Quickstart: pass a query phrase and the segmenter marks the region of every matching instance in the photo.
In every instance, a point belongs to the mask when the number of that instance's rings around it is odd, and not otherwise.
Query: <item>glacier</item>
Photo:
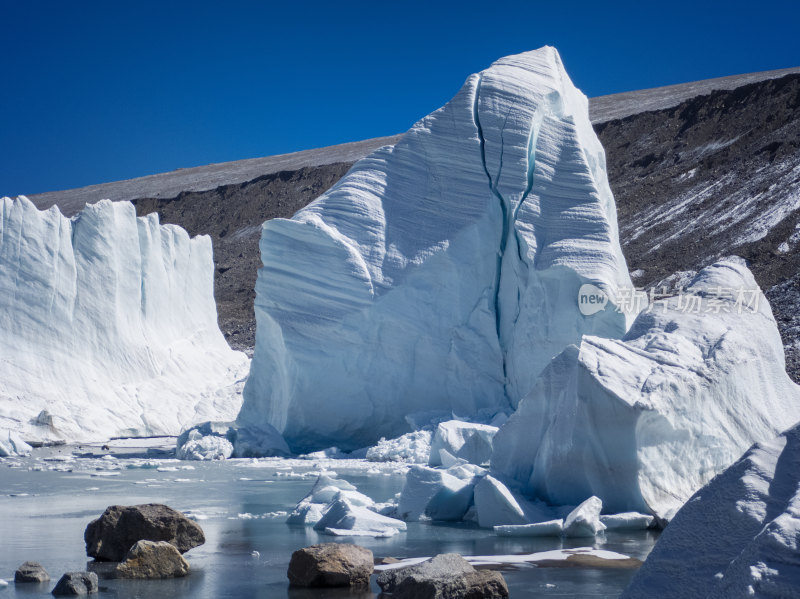
[[[90,205],[70,220],[55,207],[40,212],[26,197],[0,199],[0,429],[13,430],[27,440],[51,441],[56,440],[80,441],[103,440],[113,436],[178,435],[186,426],[205,420],[234,420],[241,406],[241,391],[250,364],[245,354],[230,349],[218,327],[213,288],[212,246],[208,236],[191,238],[181,227],[160,224],[156,213],[137,218],[133,204],[106,200]]]
[[[525,493],[557,505],[573,504],[595,494],[610,512],[637,512],[656,515],[662,525],[702,486],[736,460],[753,442],[769,439],[800,419],[800,388],[786,375],[783,345],[769,305],[742,259],[728,258],[699,271],[682,292],[659,300],[638,316],[628,333],[620,341],[588,335],[553,359],[513,415],[494,437],[491,466],[496,475],[519,483]]]
[[[626,599],[639,599],[669,597],[677,599],[702,598],[712,599],[797,597],[800,586],[800,427],[799,423],[772,440],[753,445],[739,460],[701,489],[679,510],[622,596]]]
[[[555,49],[547,47],[498,60],[481,73],[471,75],[451,102],[417,122],[394,146],[379,149],[360,161],[336,185],[290,219],[274,219],[263,224],[260,248],[263,263],[256,285],[256,346],[238,423],[241,428],[269,424],[282,433],[294,452],[334,446],[350,450],[374,444],[380,437],[393,438],[412,430],[406,417],[436,411],[468,418],[482,411],[513,411],[552,357],[587,334],[611,338],[622,338],[636,313],[616,309],[618,290],[632,286],[619,244],[615,205],[607,180],[604,152],[589,122],[587,99],[571,82]],[[611,298],[604,311],[587,317],[578,310],[578,290],[588,282]]]

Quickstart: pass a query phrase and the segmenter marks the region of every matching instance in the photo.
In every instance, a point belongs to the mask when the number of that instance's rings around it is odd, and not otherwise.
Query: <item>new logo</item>
[[[579,290],[578,297],[578,303],[580,312],[585,316],[590,316],[604,309],[608,301],[608,297],[606,293],[595,285],[586,283],[582,285]]]

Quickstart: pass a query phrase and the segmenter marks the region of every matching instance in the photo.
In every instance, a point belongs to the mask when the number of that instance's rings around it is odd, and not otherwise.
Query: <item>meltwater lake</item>
[[[112,504],[164,503],[191,516],[203,527],[207,543],[184,554],[193,569],[187,578],[157,581],[101,580],[99,598],[279,598],[304,599],[377,597],[380,589],[373,583],[370,592],[290,589],[285,573],[292,553],[295,549],[321,542],[353,542],[370,548],[376,557],[418,557],[450,552],[476,556],[522,554],[572,547],[591,547],[618,552],[644,560],[659,535],[656,531],[611,532],[595,539],[505,538],[468,524],[408,523],[408,530],[390,538],[330,537],[307,527],[286,525],[286,516],[312,487],[319,472],[334,472],[377,501],[388,501],[402,489],[407,464],[326,459],[242,459],[214,462],[175,461],[166,450],[175,440],[149,441],[150,447],[137,447],[137,442],[115,442],[105,451],[99,444],[36,449],[30,457],[0,459],[0,578],[9,583],[0,589],[0,597],[48,597],[58,578],[66,571],[88,569],[83,534],[87,524]],[[537,567],[527,565],[503,570],[512,598],[557,597],[583,598],[618,597],[635,571],[627,569],[568,567]],[[41,562],[52,578],[50,583],[14,585],[13,572],[25,560]]]

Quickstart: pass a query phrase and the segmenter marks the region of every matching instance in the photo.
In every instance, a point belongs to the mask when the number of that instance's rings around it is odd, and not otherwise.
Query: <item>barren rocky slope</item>
[[[671,109],[643,113],[595,126],[607,153],[610,182],[617,201],[623,247],[630,269],[638,274],[633,282],[645,287],[679,270],[697,270],[722,256],[736,254],[745,258],[770,302],[784,340],[789,373],[797,382],[800,378],[800,255],[797,244],[800,239],[800,73],[778,79],[749,84],[730,91],[718,91],[686,101]]]
[[[738,254],[750,260],[752,269],[771,302],[785,342],[789,372],[796,381],[800,380],[800,281],[800,255],[796,248],[800,231],[800,69],[784,69],[606,96],[590,100],[591,117],[606,151],[611,185],[617,201],[623,247],[637,285],[647,286],[676,271],[697,269],[724,255]],[[193,234],[208,233],[213,238],[217,268],[216,292],[221,328],[234,348],[245,349],[253,347],[253,289],[259,261],[258,244],[261,223],[268,218],[288,217],[328,188],[345,173],[353,161],[378,147],[396,141],[392,136],[293,154],[189,169],[121,182],[31,196],[42,209],[56,203],[69,215],[79,209],[82,201],[95,201],[101,197],[135,200],[139,215],[158,210],[163,222],[179,223]]]

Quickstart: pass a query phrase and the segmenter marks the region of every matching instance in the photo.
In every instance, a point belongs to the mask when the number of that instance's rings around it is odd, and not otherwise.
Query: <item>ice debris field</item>
[[[797,549],[796,511],[788,489],[797,484],[797,471],[784,473],[800,416],[800,389],[785,373],[783,346],[770,307],[742,258],[728,257],[704,268],[658,305],[624,301],[633,287],[620,246],[615,203],[608,184],[604,153],[589,120],[587,98],[572,84],[555,49],[546,48],[500,59],[468,80],[452,100],[414,125],[395,145],[379,149],[357,163],[336,185],[293,217],[264,222],[260,246],[263,264],[256,285],[256,344],[252,361],[228,348],[216,324],[210,242],[149,216],[137,218],[131,203],[101,201],[68,220],[55,208],[40,213],[25,197],[0,203],[0,456],[27,455],[30,443],[100,441],[116,436],[177,435],[178,462],[272,457],[350,462],[377,476],[389,469],[403,478],[397,494],[378,502],[347,480],[322,470],[285,520],[329,537],[387,539],[402,536],[415,521],[453,522],[508,539],[597,539],[609,532],[671,526],[631,588],[659,589],[693,550],[713,549],[707,565],[686,575],[705,580],[706,596],[732,596],[740,590],[798,585],[800,578],[786,553]],[[713,547],[713,532],[699,534],[717,516],[735,552]],[[580,310],[578,291],[588,286],[604,301],[593,311]],[[743,306],[730,290],[749,293],[754,300]],[[586,559],[574,554],[517,560]],[[115,476],[115,469],[98,470],[92,477]],[[597,560],[628,559],[594,553]]]

